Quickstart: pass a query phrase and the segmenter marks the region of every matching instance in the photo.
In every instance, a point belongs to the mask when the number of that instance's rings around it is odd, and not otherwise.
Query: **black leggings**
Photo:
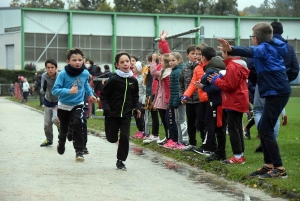
[[[166,114],[167,110],[163,109],[158,109],[159,114],[163,125],[164,126],[165,134],[166,138],[169,139],[168,125],[166,121]]]

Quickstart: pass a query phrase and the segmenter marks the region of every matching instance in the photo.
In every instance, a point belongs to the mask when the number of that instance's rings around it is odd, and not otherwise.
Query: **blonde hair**
[[[253,32],[253,35],[258,39],[259,43],[265,42],[266,41],[270,41],[272,39],[273,35],[273,29],[271,25],[267,23],[263,22],[261,22],[257,24],[252,28]]]
[[[178,52],[173,52],[169,54],[173,56],[178,60],[178,63],[182,63],[183,61],[182,55]]]
[[[164,75],[163,74],[167,68],[170,68],[168,61],[169,63],[169,55],[171,54],[167,53],[165,54],[163,54],[162,57],[163,63],[161,71],[160,78]]]
[[[205,47],[209,47],[208,46],[206,43],[202,43],[196,46],[196,50],[200,50],[201,52]]]

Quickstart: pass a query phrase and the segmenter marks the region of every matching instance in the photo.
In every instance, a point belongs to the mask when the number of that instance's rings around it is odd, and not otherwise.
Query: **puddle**
[[[135,146],[130,146],[130,152],[138,156],[140,156],[147,160],[149,160],[154,163],[162,167],[171,170],[169,171],[174,171],[181,175],[185,176],[187,179],[192,181],[196,184],[205,184],[209,186],[212,190],[217,192],[222,193],[227,197],[230,197],[237,200],[252,201],[259,201],[266,200],[265,198],[263,199],[259,196],[253,196],[236,187],[236,184],[231,184],[223,178],[219,178],[215,175],[206,172],[202,170],[195,167],[191,167],[187,165],[165,157],[158,154],[150,150]],[[269,198],[273,200],[276,198]],[[255,193],[252,194],[257,194],[257,192]]]

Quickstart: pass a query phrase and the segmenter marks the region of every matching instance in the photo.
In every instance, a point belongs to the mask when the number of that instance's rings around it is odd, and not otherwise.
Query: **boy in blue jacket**
[[[284,58],[288,51],[286,43],[273,37],[273,28],[269,23],[257,23],[252,29],[254,33],[250,36],[254,45],[250,47],[235,46],[231,47],[225,39],[217,39],[222,44],[218,48],[233,55],[248,57],[253,57],[255,69],[257,73],[257,83],[259,90],[259,94],[261,98],[265,98],[265,103],[262,115],[258,125],[258,132],[260,135],[264,157],[264,166],[255,171],[250,173],[250,177],[257,176],[261,179],[278,177],[283,178],[287,177],[286,169],[283,166],[277,141],[274,132],[274,127],[282,110],[287,103],[291,92],[290,86],[284,63]]]
[[[84,100],[84,94],[86,91],[91,98],[94,103],[96,100],[96,98],[93,94],[92,90],[88,82],[89,78],[89,72],[85,68],[83,61],[83,52],[79,49],[75,48],[67,51],[67,61],[68,65],[60,72],[55,82],[52,90],[52,94],[58,96],[58,116],[60,120],[60,129],[58,138],[59,138],[57,149],[58,153],[62,155],[65,151],[65,144],[68,131],[68,126],[71,119],[72,123],[72,128],[74,129],[73,136],[73,144],[76,154],[76,161],[84,161],[83,152],[84,142],[84,138],[82,130]]]

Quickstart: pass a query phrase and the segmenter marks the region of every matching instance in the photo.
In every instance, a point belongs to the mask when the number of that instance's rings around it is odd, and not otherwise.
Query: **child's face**
[[[130,65],[131,63],[129,57],[126,55],[122,55],[119,60],[117,64],[116,62],[116,67],[120,70],[126,73],[128,73],[130,70]]]
[[[47,63],[46,66],[46,70],[49,76],[52,77],[56,74],[57,67],[54,65],[50,63]]]
[[[177,60],[177,58],[175,56],[171,55],[169,57],[169,65],[172,69],[178,65],[180,65],[178,64],[182,61]]]
[[[138,74],[139,74],[138,70],[137,70],[136,66],[134,66],[132,72],[133,70],[133,73],[137,75]]]
[[[135,66],[136,62],[137,61],[133,58],[131,58],[130,63],[130,67],[134,68],[133,67]]]
[[[257,37],[253,36],[255,35],[253,33],[251,39],[253,45],[256,46],[258,45],[258,41]]]
[[[82,55],[78,54],[72,54],[69,60],[67,58],[67,63],[73,67],[76,68],[80,68],[83,64],[83,59]]]
[[[186,55],[190,62],[196,62],[197,61],[197,57],[196,52],[197,51],[193,50],[191,51],[187,54]]]
[[[195,51],[196,53],[197,60],[199,63],[202,62],[201,59],[201,54],[202,56],[201,51],[202,50],[197,50]]]

